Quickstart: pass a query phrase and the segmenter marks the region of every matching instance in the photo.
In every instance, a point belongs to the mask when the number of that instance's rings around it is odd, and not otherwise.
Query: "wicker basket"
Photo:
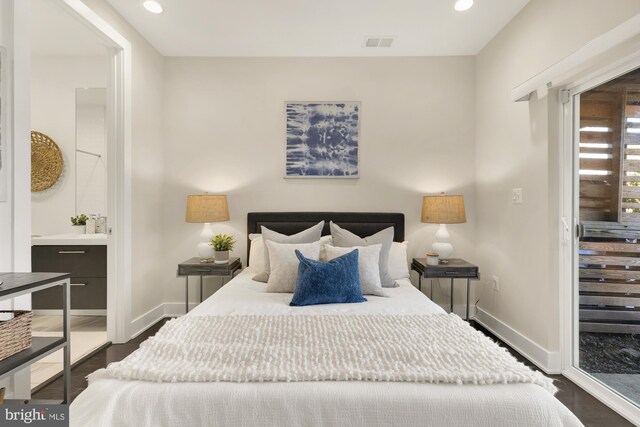
[[[0,321],[0,360],[3,360],[13,355],[30,347],[32,340],[31,331],[32,317],[33,315],[31,311],[0,311],[0,313],[14,313],[15,317],[7,321]]]

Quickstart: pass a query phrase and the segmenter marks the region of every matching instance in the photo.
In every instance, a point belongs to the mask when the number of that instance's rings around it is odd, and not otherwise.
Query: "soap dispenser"
[[[91,214],[88,219],[87,218],[86,225],[85,234],[95,234],[96,232],[96,216],[92,214]]]
[[[99,214],[96,220],[96,227],[95,232],[98,233],[106,234],[106,225],[107,227],[106,221],[106,217]]]

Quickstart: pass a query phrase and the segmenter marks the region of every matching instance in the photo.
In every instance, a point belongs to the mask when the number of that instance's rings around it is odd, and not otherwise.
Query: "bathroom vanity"
[[[32,237],[32,272],[57,272],[70,273],[71,290],[70,307],[72,311],[82,310],[83,314],[105,314],[107,297],[107,236],[103,234],[92,234],[70,235],[56,235],[37,237]],[[33,310],[57,310],[62,308],[62,295],[57,287],[33,293],[32,304]]]

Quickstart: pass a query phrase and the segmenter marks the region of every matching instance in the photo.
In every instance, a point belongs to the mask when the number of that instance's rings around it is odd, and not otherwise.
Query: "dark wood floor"
[[[560,390],[555,396],[578,417],[586,427],[625,427],[633,425],[566,378],[560,375],[554,375],[555,384]],[[139,347],[140,343],[156,333],[166,320],[163,320],[150,328],[139,336],[125,344],[116,344],[100,351],[73,369],[71,381],[72,386],[71,395],[73,401],[86,387],[86,376],[98,369],[106,367],[109,363],[121,360]],[[62,380],[58,379],[45,387],[33,395],[33,399],[55,400],[62,398]],[[475,327],[494,339],[506,348],[517,358],[533,368],[537,369],[515,351],[502,343],[490,333],[476,323]]]
[[[633,424],[615,412],[568,379],[561,375],[546,375],[555,380],[554,383],[559,390],[555,397],[574,413],[586,427],[633,427]],[[510,353],[520,361],[535,370],[540,371],[537,367],[480,325],[472,321],[473,326],[484,333],[502,346],[508,349]]]
[[[123,359],[138,348],[141,343],[154,334],[163,326],[167,319],[159,322],[135,338],[124,344],[114,344],[98,352],[73,368],[71,374],[71,399],[72,401],[87,387],[86,376],[95,371],[101,368],[105,368],[109,363],[119,361]],[[32,395],[32,399],[43,400],[60,400],[63,396],[63,379],[59,378]]]

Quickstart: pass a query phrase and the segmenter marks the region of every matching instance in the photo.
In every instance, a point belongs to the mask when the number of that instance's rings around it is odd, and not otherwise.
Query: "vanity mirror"
[[[106,128],[105,124],[106,112],[106,88],[76,88],[76,139],[75,152],[76,172],[75,177],[76,213],[99,214],[106,214],[107,183],[106,156]]]

